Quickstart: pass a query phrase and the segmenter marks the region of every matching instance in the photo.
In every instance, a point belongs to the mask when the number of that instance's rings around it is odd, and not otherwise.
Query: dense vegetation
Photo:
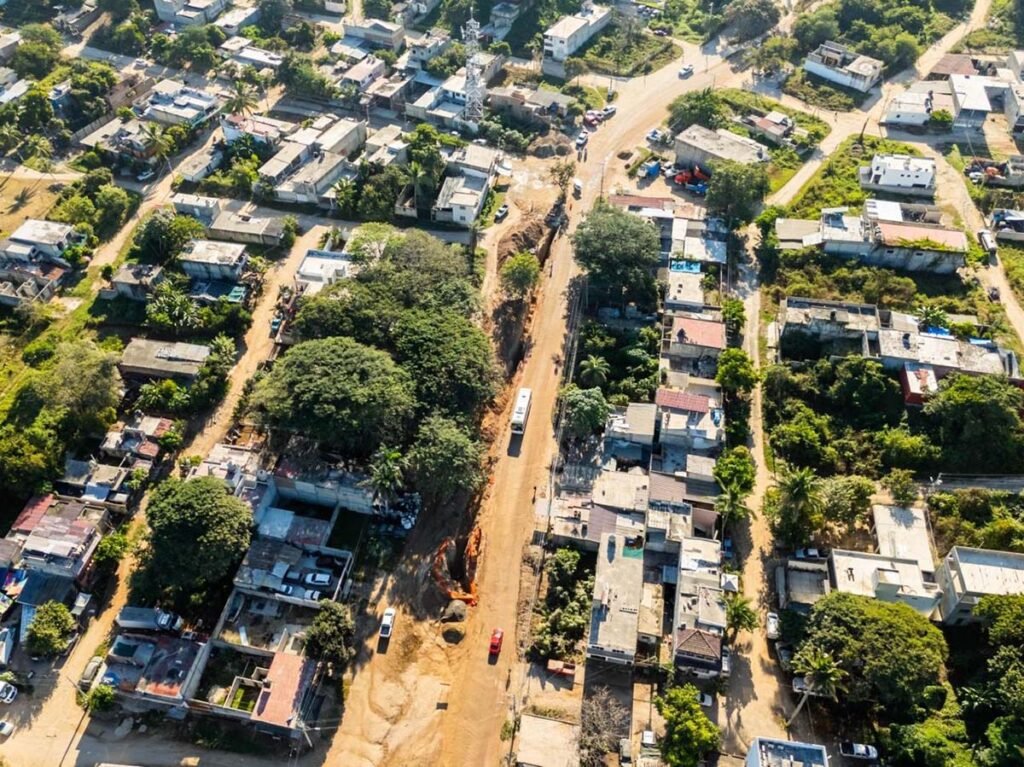
[[[578,644],[583,638],[589,625],[594,582],[592,562],[585,562],[579,551],[568,548],[562,548],[557,550],[547,563],[547,589],[545,599],[537,605],[534,621],[534,642],[530,654],[539,659],[555,658],[567,660],[574,658],[578,652]]]

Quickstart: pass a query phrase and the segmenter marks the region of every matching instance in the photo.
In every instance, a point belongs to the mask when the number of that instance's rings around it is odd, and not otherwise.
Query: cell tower
[[[482,74],[483,64],[481,60],[479,42],[480,26],[473,16],[471,8],[471,15],[463,29],[464,45],[467,57],[465,86],[466,92],[466,100],[465,117],[466,121],[476,127],[482,121],[486,89]]]

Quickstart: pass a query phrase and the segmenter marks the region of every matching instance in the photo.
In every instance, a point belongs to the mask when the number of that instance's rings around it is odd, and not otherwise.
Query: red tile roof
[[[25,533],[31,533],[43,518],[53,502],[53,494],[30,497],[12,526],[10,530]]]
[[[687,343],[717,349],[724,349],[726,345],[726,337],[725,326],[722,322],[683,317],[674,317],[672,327],[672,334],[675,340],[680,343]]]
[[[263,686],[251,719],[283,727],[293,727],[297,725],[297,716],[305,693],[312,679],[316,666],[315,662],[302,656],[279,652],[274,654]]]
[[[688,655],[706,658],[711,661],[717,661],[721,656],[721,637],[698,629],[682,629],[677,633],[676,644],[676,651],[684,653]]]
[[[710,398],[703,396],[666,388],[659,388],[656,393],[655,403],[661,407],[673,410],[679,410],[700,413],[707,413],[710,408]]]

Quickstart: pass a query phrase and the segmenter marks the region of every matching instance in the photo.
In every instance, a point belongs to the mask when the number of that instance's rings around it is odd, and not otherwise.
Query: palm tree
[[[581,381],[591,387],[603,385],[607,380],[610,370],[610,366],[608,362],[604,357],[594,355],[590,355],[580,363],[580,369],[579,373]]]
[[[805,647],[793,657],[792,666],[795,672],[804,676],[805,688],[800,703],[786,724],[787,730],[799,714],[811,695],[830,698],[837,701],[837,692],[846,689],[843,681],[848,674],[835,661],[830,654],[813,645]]]
[[[365,484],[373,490],[375,498],[382,498],[385,514],[389,509],[389,504],[404,483],[404,475],[408,462],[406,457],[396,448],[381,446],[374,455],[369,466],[369,477]]]
[[[933,305],[923,304],[918,304],[914,311],[917,314],[919,327],[923,329],[927,327],[947,327],[949,323],[946,313],[939,308]]]
[[[715,510],[720,516],[723,539],[726,531],[733,522],[743,519],[748,519],[753,515],[753,511],[746,505],[744,496],[734,487],[730,486],[725,488],[723,493],[718,496],[715,502]]]
[[[159,125],[147,122],[142,125],[143,132],[152,150],[152,154],[158,161],[162,160],[166,165],[168,172],[172,170],[168,159],[172,151],[171,140]]]
[[[823,515],[823,506],[822,483],[810,468],[789,469],[779,482],[779,515],[784,538],[794,539],[808,537],[821,526]]]
[[[252,113],[257,105],[258,100],[253,88],[248,82],[236,79],[233,84],[233,88],[231,94],[225,103],[225,109],[228,114],[239,114],[244,116]]]
[[[726,597],[726,613],[727,631],[732,641],[740,631],[753,631],[759,626],[758,616],[752,607],[750,599],[737,594]]]

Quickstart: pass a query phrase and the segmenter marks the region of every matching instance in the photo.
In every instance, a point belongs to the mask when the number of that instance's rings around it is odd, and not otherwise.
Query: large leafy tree
[[[486,335],[475,323],[455,312],[412,311],[405,314],[397,323],[394,332],[394,346],[397,361],[408,371],[414,381],[420,404],[427,410],[453,414],[474,414],[493,397],[496,387],[496,373],[491,345]]]
[[[741,499],[750,493],[753,489],[756,477],[756,469],[754,461],[749,449],[743,446],[737,446],[726,451],[717,459],[714,469],[714,476],[724,491],[734,491]]]
[[[749,40],[767,31],[776,25],[781,17],[781,12],[778,4],[772,0],[735,0],[726,6],[724,17],[726,23],[731,27],[734,34],[739,40]]]
[[[572,439],[582,439],[592,435],[603,429],[611,410],[600,388],[581,389],[572,383],[562,390],[561,395],[563,408],[564,428],[566,435]]]
[[[72,436],[89,433],[109,426],[116,419],[116,408],[121,399],[121,379],[117,367],[120,355],[99,348],[89,339],[61,343],[57,348],[52,366],[45,370],[30,386],[34,394],[49,408],[65,409],[74,416],[66,422],[72,429]]]
[[[740,631],[754,631],[759,625],[758,616],[751,604],[751,599],[735,594],[726,597],[726,612],[727,632],[733,641]]]
[[[822,491],[822,482],[809,467],[788,470],[778,481],[779,501],[774,523],[776,534],[784,541],[792,545],[802,545],[815,535],[824,525],[824,509]]]
[[[28,628],[26,645],[31,655],[54,655],[64,649],[75,626],[75,620],[66,606],[58,601],[49,601],[39,606]]]
[[[522,252],[508,258],[502,266],[500,274],[500,278],[502,289],[508,296],[518,299],[523,298],[529,294],[538,283],[540,274],[540,264],[536,256],[529,252]]]
[[[971,376],[953,373],[940,382],[938,393],[925,404],[924,411],[933,424],[944,453],[944,459],[947,464],[956,466],[958,471],[996,473],[1017,471],[1024,456],[1024,426],[1020,414],[1024,406],[1024,393],[1004,378],[989,375]]]
[[[722,127],[727,124],[729,115],[728,111],[721,97],[712,88],[706,88],[702,90],[688,92],[674,99],[669,105],[670,123],[677,129],[683,129],[695,124],[711,129]]]
[[[748,164],[727,160],[717,162],[712,165],[712,176],[708,184],[706,199],[708,208],[721,215],[734,224],[750,221],[757,212],[757,208],[771,189],[767,173],[762,163]]]
[[[306,650],[308,654],[329,664],[333,676],[338,677],[355,654],[355,625],[348,606],[331,600],[323,600],[320,604],[320,608],[306,634]]]
[[[742,349],[732,348],[723,351],[719,356],[716,380],[722,387],[724,391],[730,394],[745,394],[750,392],[758,382],[759,375],[750,358]]]
[[[654,271],[658,262],[660,251],[659,234],[652,223],[600,201],[590,212],[573,235],[573,243],[576,259],[588,272],[594,288],[619,301],[638,300],[646,304],[653,300],[654,286]]]
[[[369,456],[384,442],[401,442],[416,404],[413,380],[384,352],[370,348],[348,338],[339,337],[303,342],[294,347],[276,363],[271,372],[254,389],[252,401],[270,426],[303,434],[354,456]]]
[[[230,576],[248,548],[251,536],[252,512],[249,506],[231,494],[223,481],[213,477],[203,477],[186,480],[170,479],[159,485],[152,494],[147,513],[150,530],[146,567],[154,581],[160,583],[174,599],[185,598],[190,599]]]
[[[161,209],[156,211],[146,219],[135,236],[135,245],[143,259],[163,264],[170,261],[180,254],[186,244],[197,238],[202,237],[206,228],[196,219],[190,216],[177,214],[169,209]]]
[[[877,707],[890,721],[906,721],[914,718],[924,698],[925,689],[942,682],[948,651],[943,634],[926,618],[905,604],[888,602],[846,593],[834,592],[815,604],[808,621],[804,646],[815,647],[831,656],[837,664],[849,672],[847,701],[868,708]]]
[[[670,767],[697,767],[706,753],[718,748],[720,741],[720,731],[704,712],[699,702],[697,688],[690,683],[670,689],[664,695],[655,699],[655,706],[665,721],[666,733],[660,744],[662,757]]]
[[[453,420],[439,416],[429,416],[422,421],[409,455],[415,485],[427,504],[436,507],[448,501],[459,491],[475,492],[484,480],[482,445]]]

